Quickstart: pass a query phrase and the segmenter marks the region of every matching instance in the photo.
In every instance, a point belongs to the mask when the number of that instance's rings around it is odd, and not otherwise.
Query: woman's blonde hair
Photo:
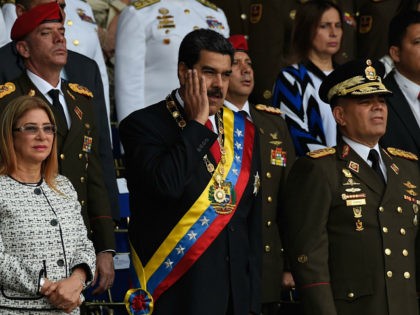
[[[40,98],[25,95],[27,96],[19,96],[6,105],[0,116],[0,174],[5,175],[9,175],[17,170],[17,164],[16,153],[14,147],[13,129],[20,126],[16,126],[17,121],[27,112],[34,109],[42,109],[47,115],[51,123],[55,125],[55,121],[53,113],[48,104]],[[56,179],[58,172],[57,149],[56,135],[54,137],[51,151],[48,157],[42,162],[41,173],[46,183],[51,187],[56,190]]]

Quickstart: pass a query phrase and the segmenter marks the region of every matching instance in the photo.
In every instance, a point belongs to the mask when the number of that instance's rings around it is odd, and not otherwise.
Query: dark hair
[[[402,40],[406,33],[407,29],[410,25],[420,23],[420,12],[413,10],[406,10],[408,11],[403,11],[396,15],[391,21],[389,27],[388,37],[388,41],[389,47],[394,46],[400,47]]]
[[[294,60],[290,63],[299,63],[306,59],[312,47],[312,42],[316,34],[317,27],[323,15],[328,9],[332,8],[336,9],[339,15],[341,23],[343,23],[343,18],[341,9],[334,3],[330,1],[320,0],[312,0],[314,1],[309,1],[301,5],[297,10],[295,17],[291,43],[292,47],[292,59]]]
[[[207,29],[199,29],[191,32],[186,35],[182,41],[180,45],[178,59],[178,63],[184,63],[187,67],[191,69],[198,61],[200,57],[200,51],[205,50],[231,56],[230,57],[232,63],[233,62],[234,50],[230,42],[224,37],[220,34],[214,31]]]
[[[32,6],[32,0],[15,0],[15,4],[17,5],[21,5],[25,10],[29,10]]]

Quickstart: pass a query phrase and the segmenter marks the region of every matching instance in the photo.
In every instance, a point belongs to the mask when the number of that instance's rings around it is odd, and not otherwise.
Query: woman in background
[[[281,70],[275,83],[273,91],[273,106],[279,107],[282,111],[294,143],[297,155],[302,156],[307,152],[327,146],[334,146],[336,142],[336,125],[329,105],[320,100],[318,93],[319,87],[323,79],[334,70],[333,56],[339,51],[342,37],[342,14],[338,6],[329,1],[313,0],[301,5],[296,13],[292,41],[292,54],[291,65]]]
[[[68,179],[58,174],[58,167],[55,136],[56,128],[52,111],[44,101],[37,97],[21,96],[9,103],[4,109],[0,118],[0,314],[61,314],[66,313],[79,314],[78,306],[83,302],[82,290],[92,280],[95,260],[95,253],[92,243],[87,237],[87,231],[80,213],[81,209],[75,190]]]

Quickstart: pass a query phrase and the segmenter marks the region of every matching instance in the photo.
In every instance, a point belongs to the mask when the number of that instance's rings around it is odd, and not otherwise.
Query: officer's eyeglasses
[[[14,128],[13,131],[16,131],[21,132],[25,134],[35,135],[38,134],[41,129],[46,134],[51,135],[56,133],[56,126],[52,124],[44,125],[40,127],[36,125],[32,124],[27,124],[20,127]]]

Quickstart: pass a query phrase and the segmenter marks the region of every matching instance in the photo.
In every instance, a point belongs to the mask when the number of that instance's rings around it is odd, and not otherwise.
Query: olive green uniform
[[[295,279],[302,295],[304,314],[343,315],[370,315],[374,314],[389,315],[418,315],[416,290],[416,255],[419,249],[416,244],[418,218],[420,177],[415,155],[400,150],[392,149],[382,150],[381,155],[386,167],[386,185],[370,166],[343,141],[335,149],[327,148],[312,152],[296,161],[288,177],[285,205],[285,223],[287,227],[284,242]]]

